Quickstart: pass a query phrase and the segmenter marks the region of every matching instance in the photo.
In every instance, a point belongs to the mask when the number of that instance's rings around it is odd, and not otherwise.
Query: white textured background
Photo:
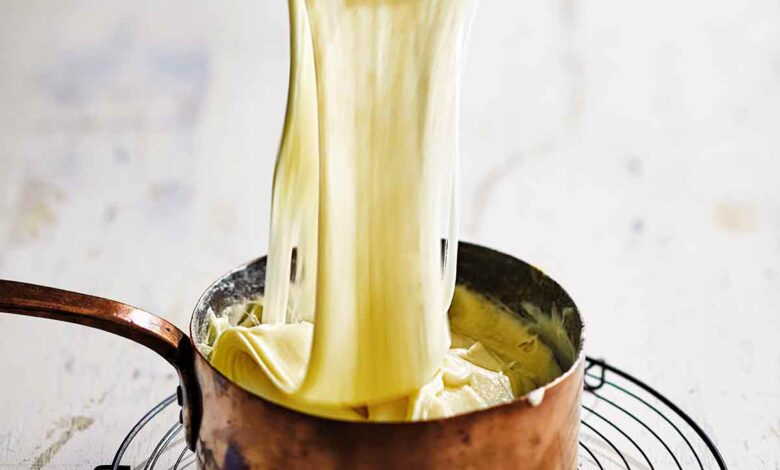
[[[537,264],[568,288],[589,322],[589,351],[647,380],[692,414],[714,438],[731,466],[738,469],[780,469],[780,60],[780,3],[776,0],[601,1],[583,0],[484,0],[475,23],[463,90],[462,147],[463,238],[500,249]],[[272,167],[282,122],[287,75],[287,18],[283,0],[175,1],[0,0],[0,276],[115,298],[155,312],[184,327],[200,292],[220,273],[265,251]],[[174,373],[157,356],[127,341],[79,327],[0,314],[0,468],[84,468],[108,461],[132,422],[175,387]]]

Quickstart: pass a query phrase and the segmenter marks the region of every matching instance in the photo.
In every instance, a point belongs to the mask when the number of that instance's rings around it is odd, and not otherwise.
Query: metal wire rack
[[[686,413],[657,391],[637,378],[601,360],[588,357],[586,361],[585,382],[581,419],[579,469],[716,469],[727,470],[726,465],[712,440]],[[130,460],[125,454],[151,421],[169,418],[174,422],[175,416],[165,412],[176,399],[175,394],[168,397],[147,412],[133,427],[123,440],[110,464],[97,466],[95,470],[149,470],[157,468],[174,469],[195,468],[196,458],[187,448],[181,435],[182,427],[178,422],[167,430],[159,440],[145,440],[154,444],[150,454],[148,449],[136,458],[133,466],[121,463]]]
[[[663,395],[642,381],[602,360],[588,357],[586,362],[584,395],[582,407],[580,437],[580,468],[657,469],[727,469],[725,462],[713,442],[694,420]]]

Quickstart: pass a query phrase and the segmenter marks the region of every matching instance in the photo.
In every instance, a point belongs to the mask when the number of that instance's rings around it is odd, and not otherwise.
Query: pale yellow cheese
[[[545,381],[553,370],[535,336],[522,329],[499,331],[506,320],[468,317],[471,313],[490,316],[487,305],[462,294],[456,295],[454,318],[465,325],[451,341],[447,310],[454,293],[457,244],[457,95],[463,47],[475,0],[290,0],[291,30],[291,77],[284,131],[275,171],[265,305],[261,316],[257,310],[239,322],[214,317],[211,323],[210,361],[220,372],[253,392],[302,412],[338,418],[394,421],[442,418],[507,402],[531,384]],[[531,365],[518,360],[516,343],[520,338],[532,346],[519,348]],[[441,236],[447,238],[443,265]]]
[[[408,395],[436,375],[450,344],[446,313],[454,289],[457,216],[455,197],[457,150],[457,90],[466,34],[475,0],[290,0],[292,40],[291,75],[287,115],[275,172],[267,282],[267,311],[262,321],[270,325],[313,321],[313,337],[305,371],[288,382],[273,373],[269,378],[283,392],[317,403],[344,406],[362,406]],[[441,235],[448,239],[444,268],[441,259]]]

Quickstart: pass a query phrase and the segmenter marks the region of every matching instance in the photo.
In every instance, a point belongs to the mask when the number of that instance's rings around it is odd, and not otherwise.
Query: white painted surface
[[[568,288],[589,320],[589,351],[646,379],[692,414],[717,441],[732,468],[780,469],[780,360],[778,355],[780,288],[780,3],[772,0],[739,1],[577,2],[573,0],[516,2],[482,1],[463,87],[462,158],[463,238],[498,248],[539,265]],[[122,300],[160,314],[183,328],[199,294],[217,275],[265,250],[272,165],[281,126],[286,84],[286,13],[283,1],[157,2],[40,1],[0,2],[0,277],[51,285]],[[176,386],[173,371],[144,348],[106,334],[64,324],[0,315],[0,467],[84,468],[107,462],[133,421]]]

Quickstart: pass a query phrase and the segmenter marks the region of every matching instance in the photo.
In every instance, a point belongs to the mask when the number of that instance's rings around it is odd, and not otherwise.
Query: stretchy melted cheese
[[[471,336],[451,338],[447,312],[455,287],[457,122],[458,77],[473,0],[291,0],[291,75],[287,114],[274,180],[266,297],[258,325],[244,326],[216,322],[211,363],[231,379],[265,397],[306,412],[347,419],[416,420],[453,415],[512,400],[521,381],[546,381],[550,373],[523,377],[510,357],[502,357]],[[442,234],[447,241],[442,265]]]

